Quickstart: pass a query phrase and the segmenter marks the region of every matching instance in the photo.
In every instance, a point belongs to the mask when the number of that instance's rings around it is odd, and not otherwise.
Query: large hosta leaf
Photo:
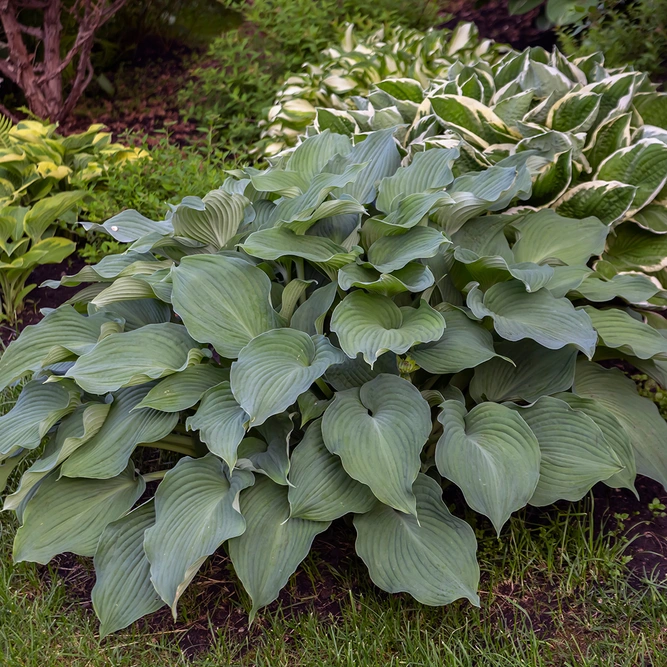
[[[199,255],[184,258],[179,266],[173,269],[173,291],[172,300],[175,312],[181,317],[191,336],[202,343],[211,343],[222,356],[235,359],[243,347],[253,338],[261,333],[280,326],[278,315],[271,305],[270,296],[271,283],[267,275],[260,269],[239,258],[221,255]]]
[[[619,297],[632,304],[644,303],[659,292],[660,288],[646,275],[639,273],[630,273],[613,275],[611,279],[607,279],[599,274],[591,273],[577,286],[573,288],[576,294],[580,294],[589,301],[598,302],[610,301]]]
[[[326,374],[326,380],[338,391],[359,387],[383,373],[399,375],[396,354],[388,354],[382,355],[372,367],[364,360],[361,353],[354,358],[346,358],[343,363],[330,366]]]
[[[108,525],[101,536],[94,560],[96,582],[91,594],[93,607],[100,621],[100,635],[103,637],[127,626],[136,620],[161,608],[165,604],[153,587],[150,578],[150,565],[145,554],[143,544],[145,531],[153,526],[155,518],[154,504],[152,500],[145,503],[122,518]]]
[[[482,403],[466,414],[465,406],[455,399],[443,402],[438,419],[443,426],[443,433],[436,447],[435,460],[439,472],[459,486],[471,508],[489,517],[498,534],[511,514],[527,504],[533,495],[540,475],[540,448],[534,434],[519,414],[507,407],[494,403]]]
[[[126,466],[130,456],[138,444],[158,441],[170,433],[178,421],[178,413],[167,413],[147,408],[138,409],[138,406],[147,394],[152,385],[141,385],[121,390],[114,395],[114,399],[105,421],[100,430],[82,446],[76,449],[64,463],[60,472],[67,477],[81,477],[105,479],[117,476]]]
[[[387,273],[400,269],[410,262],[414,260],[432,257],[437,254],[443,245],[449,242],[442,232],[429,227],[414,227],[404,234],[385,236],[381,237],[369,247],[367,257],[369,262],[380,272]]]
[[[565,402],[552,397],[543,397],[530,406],[516,409],[528,424],[538,440],[541,453],[540,478],[535,493],[529,502],[533,505],[540,506],[548,505],[561,499],[576,501],[583,497],[596,482],[604,480],[621,471],[623,467],[618,457],[605,439],[603,433],[594,421],[583,412],[574,410]]]
[[[322,433],[327,449],[340,457],[345,471],[353,478],[369,486],[379,500],[403,512],[415,514],[416,508],[412,487],[420,468],[420,452],[431,430],[430,408],[415,386],[397,376],[382,374],[362,386],[337,393],[332,404],[323,415]]]
[[[66,375],[74,379],[81,388],[91,393],[102,394],[125,386],[142,383],[184,370],[189,365],[199,362],[205,353],[189,334],[184,326],[170,323],[148,325],[131,332],[112,334],[104,338],[91,350],[80,357]]]
[[[619,221],[625,217],[630,209],[636,193],[636,187],[617,181],[595,181],[582,183],[568,190],[554,206],[560,215],[579,220],[594,215],[599,218],[606,226]]]
[[[259,426],[269,417],[285,410],[326,371],[329,366],[343,361],[343,354],[331,345],[324,336],[316,335],[311,338],[306,333],[292,329],[276,329],[256,337],[242,350],[237,361],[232,364],[230,376],[231,388],[235,398],[249,416],[251,426]]]
[[[23,524],[17,531],[14,543],[14,560],[18,562],[27,560],[45,564],[58,553],[69,552],[85,556],[94,556],[99,538],[108,524],[124,515],[142,494],[145,487],[144,479],[135,473],[134,466],[131,462],[119,476],[103,480],[58,478],[56,473],[46,478],[27,505],[23,515]]]
[[[613,264],[618,271],[634,271],[655,272],[659,271],[667,266],[667,234],[655,234],[632,223],[624,223],[615,229],[615,234],[610,236],[604,258]]]
[[[639,395],[633,382],[617,369],[605,369],[597,364],[580,360],[577,364],[575,379],[574,392],[581,397],[593,399],[616,418],[630,438],[635,454],[637,472],[658,481],[667,488],[667,425],[653,402]]]
[[[431,605],[443,605],[465,596],[473,605],[480,605],[477,590],[479,579],[479,570],[476,559],[476,542],[473,530],[467,523],[451,515],[442,499],[442,491],[437,482],[421,473],[414,483],[413,489],[417,502],[417,517],[405,514],[379,503],[368,513],[356,516],[354,521],[357,532],[356,551],[368,567],[371,578],[377,586],[390,593],[407,592],[421,603]]]
[[[359,287],[367,291],[390,297],[407,291],[412,292],[421,292],[432,286],[435,278],[429,268],[418,262],[411,262],[405,266],[391,273],[382,273],[370,267],[352,263],[346,265],[338,273],[338,284],[343,290],[348,291],[354,287]]]
[[[343,351],[351,358],[356,357],[358,353],[362,353],[366,362],[372,366],[380,355],[389,350],[401,355],[415,344],[437,340],[442,336],[445,326],[444,317],[422,300],[417,308],[407,306],[400,308],[388,297],[375,294],[367,294],[362,291],[356,291],[347,295],[334,311],[331,322],[331,330],[337,334]]]
[[[464,369],[475,367],[497,356],[494,348],[492,335],[489,331],[472,320],[462,311],[453,308],[448,310],[440,310],[445,319],[446,327],[442,336],[439,340],[429,343],[418,345],[410,352],[410,356],[424,369],[429,373],[438,374],[456,373]]]
[[[292,317],[290,323],[291,327],[312,335],[324,333],[324,320],[336,296],[337,288],[337,284],[333,282],[316,290],[297,308]]]
[[[243,493],[240,499],[240,510],[246,521],[246,531],[239,537],[229,540],[228,549],[235,571],[252,600],[250,619],[252,621],[258,609],[269,604],[276,599],[290,577],[308,553],[315,536],[327,529],[330,523],[290,517],[290,509],[286,488],[278,485],[266,477],[258,478],[254,486]]]
[[[253,476],[250,472],[237,470],[231,475],[225,465],[215,456],[210,454],[200,459],[183,458],[167,474],[159,486],[155,496],[155,525],[146,532],[144,547],[150,565],[151,579],[161,598],[170,606],[175,617],[178,600],[207,557],[212,554],[224,541],[241,535],[245,529],[245,520],[238,508],[239,492],[253,484]]]
[[[597,335],[588,316],[584,311],[575,309],[569,300],[562,298],[555,298],[546,288],[534,293],[526,292],[522,283],[518,281],[507,281],[493,286],[482,295],[478,287],[473,287],[468,294],[467,303],[474,315],[480,319],[487,316],[492,318],[497,333],[506,340],[515,341],[529,338],[549,349],[559,349],[569,344],[574,345],[590,358],[594,352],[597,339]]]
[[[327,450],[322,437],[321,419],[317,419],[308,428],[303,439],[292,453],[289,478],[290,482],[288,497],[292,517],[320,521],[332,521],[350,512],[363,513],[371,509],[376,501],[369,487],[354,480],[346,473],[339,458]]]

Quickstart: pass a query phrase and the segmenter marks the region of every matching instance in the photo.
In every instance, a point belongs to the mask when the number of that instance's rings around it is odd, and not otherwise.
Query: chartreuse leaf
[[[324,336],[318,335],[311,337],[305,333],[294,329],[276,329],[256,337],[242,350],[237,361],[232,364],[230,376],[231,388],[235,398],[248,415],[251,426],[259,426],[269,417],[285,410],[326,371],[330,365],[342,362],[344,357],[340,350],[334,348]]]
[[[442,403],[438,419],[443,426],[443,433],[436,446],[435,461],[439,472],[459,486],[471,508],[489,517],[498,534],[512,513],[526,505],[533,495],[540,475],[540,449],[536,437],[521,416],[509,408],[496,403],[482,403],[466,413],[465,405],[456,400],[449,400]]]
[[[26,384],[15,404],[10,411],[0,417],[0,458],[10,455],[20,448],[32,450],[38,447],[49,429],[63,417],[74,410],[78,402],[78,393],[69,392],[67,387],[56,383],[45,383],[35,380]]]
[[[143,546],[145,531],[154,525],[155,517],[154,501],[150,500],[118,520],[108,524],[101,536],[94,559],[96,582],[91,594],[93,607],[100,621],[100,635],[103,637],[128,626],[136,620],[161,608],[165,604],[155,590],[150,579],[150,565],[146,557]]]
[[[624,223],[617,227],[614,235],[610,236],[604,257],[608,261],[619,271],[637,270],[647,272],[655,272],[659,271],[667,266],[667,234],[655,234],[632,223]]]
[[[495,344],[499,357],[476,367],[470,386],[470,394],[476,402],[489,401],[500,402],[510,400],[521,400],[532,402],[545,395],[549,395],[570,389],[573,384],[577,351],[575,347],[568,345],[556,350],[546,349],[528,338],[517,342],[502,341]]]
[[[172,269],[173,283],[172,303],[175,311],[182,319],[191,336],[201,343],[211,343],[222,356],[235,359],[243,347],[253,338],[261,333],[281,326],[278,315],[271,305],[270,297],[271,281],[263,271],[244,260],[226,255],[198,255],[183,258],[179,266]]]
[[[460,310],[453,308],[445,310],[438,307],[445,320],[446,326],[442,337],[436,341],[419,345],[411,351],[410,355],[420,367],[433,374],[441,374],[456,373],[467,368],[473,368],[497,356],[494,347],[491,333]]]
[[[58,553],[69,552],[84,556],[94,556],[99,538],[108,524],[124,515],[142,494],[145,488],[145,481],[137,475],[131,462],[118,476],[103,480],[58,478],[56,474],[49,475],[42,483],[35,494],[28,502],[23,515],[23,524],[16,533],[13,555],[15,562],[30,561],[45,564]]]
[[[368,262],[372,264],[380,273],[389,273],[402,268],[408,263],[418,259],[433,257],[438,253],[444,244],[450,243],[443,233],[433,228],[420,226],[410,229],[406,233],[381,237],[370,246],[367,255]],[[427,154],[434,151],[428,151]]]
[[[245,209],[251,202],[242,195],[229,193],[220,188],[210,192],[202,199],[195,197],[187,197],[175,208],[171,219],[175,235],[190,238],[203,243],[217,250],[223,248],[236,234],[244,218]]]
[[[476,542],[473,530],[465,521],[451,515],[442,499],[442,491],[438,483],[421,473],[412,485],[417,505],[417,516],[405,514],[378,502],[370,512],[355,516],[354,523],[357,531],[356,550],[368,568],[371,578],[376,585],[390,593],[407,592],[420,602],[429,605],[443,605],[463,597],[478,607],[479,569],[476,558]]]
[[[71,454],[61,467],[61,474],[68,477],[81,477],[105,479],[117,476],[126,466],[129,458],[138,444],[158,441],[172,431],[178,420],[178,413],[166,413],[148,408],[136,409],[153,385],[148,384],[123,389],[115,393],[113,402],[103,425],[93,437]]]
[[[23,223],[25,233],[35,241],[39,241],[46,231],[55,221],[81,201],[88,193],[84,190],[71,190],[73,191],[61,192],[52,194],[38,201],[27,211]]]
[[[292,517],[320,521],[332,521],[351,512],[364,513],[372,508],[376,500],[369,487],[356,481],[345,472],[339,457],[329,452],[322,437],[322,419],[317,419],[309,425],[303,439],[292,453],[289,480],[288,498]]]
[[[0,389],[4,388],[13,381],[29,371],[37,371],[42,367],[47,358],[53,363],[67,358],[73,354],[78,356],[92,349],[98,340],[102,326],[111,320],[111,315],[102,312],[88,317],[79,314],[72,306],[64,305],[49,313],[36,325],[29,325],[22,331],[21,336],[10,344],[0,359]]]
[[[417,308],[409,307],[398,307],[390,298],[376,294],[367,294],[362,291],[355,291],[347,295],[334,311],[331,322],[331,330],[337,334],[343,351],[351,358],[356,357],[358,353],[362,353],[366,362],[372,367],[379,356],[390,350],[398,354],[402,354],[415,344],[437,340],[442,336],[445,326],[445,321],[442,315],[429,306],[423,299]]]
[[[579,220],[560,216],[551,209],[545,209],[534,213],[530,213],[512,225],[518,229],[518,239],[512,249],[516,262],[533,262],[539,264],[549,260],[557,260],[568,265],[586,264],[591,256],[602,254],[609,229],[594,217]]]
[[[185,456],[166,474],[155,495],[155,525],[146,531],[144,547],[150,566],[151,581],[159,595],[170,607],[175,619],[177,602],[207,557],[215,552],[225,540],[239,536],[244,532],[246,525],[243,515],[239,511],[239,493],[253,484],[253,475],[247,471],[235,470],[231,475],[223,462],[211,453],[202,458],[194,459]]]
[[[196,404],[207,390],[229,379],[229,369],[222,368],[209,364],[199,364],[194,366],[190,366],[182,371],[166,377],[153,387],[137,407],[137,409],[147,407],[166,412],[178,412],[189,408]]]
[[[67,371],[66,376],[73,378],[82,389],[91,393],[100,394],[130,385],[138,384],[184,370],[188,366],[199,362],[208,351],[202,350],[189,334],[184,326],[172,323],[161,323],[148,325],[129,333],[116,333],[105,337],[90,351],[80,357],[71,369]]]
[[[382,374],[362,386],[337,393],[332,404],[323,415],[322,433],[327,450],[340,457],[344,469],[353,478],[369,486],[378,499],[400,511],[414,515],[416,511],[415,498],[411,489],[420,468],[420,452],[431,430],[430,408],[415,386],[397,376]]]
[[[601,310],[586,305],[584,309],[589,316],[602,344],[610,348],[618,349],[622,352],[643,359],[648,359],[657,356],[667,360],[667,338],[663,337],[656,329],[636,319],[621,309],[615,308]]]
[[[561,499],[573,501],[581,499],[595,483],[604,480],[621,471],[623,466],[615,452],[606,441],[601,430],[594,421],[583,412],[574,410],[565,402],[553,397],[546,396],[529,406],[515,408],[528,424],[537,438],[541,454],[540,478],[530,504],[537,506],[549,505]]]
[[[637,495],[634,484],[636,475],[635,455],[628,435],[614,415],[594,399],[585,398],[569,392],[556,394],[556,398],[566,402],[572,409],[582,411],[595,422],[602,432],[607,443],[613,450],[623,466],[623,470],[603,481],[612,488],[627,488]]]
[[[429,268],[417,262],[411,262],[402,268],[387,274],[381,273],[373,268],[353,263],[347,264],[338,273],[338,283],[342,290],[348,291],[354,287],[359,287],[369,292],[375,293],[386,296],[393,296],[407,291],[412,292],[421,292],[433,285],[434,277]]]
[[[258,609],[269,604],[276,599],[290,577],[308,553],[315,536],[327,529],[330,522],[312,521],[291,517],[286,489],[265,477],[257,479],[254,486],[243,493],[240,499],[240,511],[246,521],[245,533],[228,541],[228,550],[235,571],[252,600],[250,619],[251,623]]]
[[[467,304],[475,316],[481,319],[487,316],[492,318],[496,332],[504,339],[514,341],[530,338],[548,349],[559,349],[569,344],[574,345],[590,358],[595,350],[597,335],[588,316],[584,311],[575,309],[569,300],[562,298],[556,298],[545,288],[531,294],[525,291],[523,283],[514,280],[495,284],[482,295],[478,287],[474,286],[467,295]]]
[[[312,336],[316,334],[323,334],[324,330],[324,320],[336,296],[337,288],[337,284],[333,282],[314,291],[295,311],[290,321],[291,328],[297,329],[306,333]]]
[[[228,381],[224,381],[209,389],[203,394],[200,405],[194,415],[187,418],[185,427],[189,430],[198,430],[200,438],[207,446],[209,450],[224,460],[231,470],[236,465],[237,449],[246,432],[246,427],[249,417],[235,399]]]
[[[579,184],[568,190],[554,206],[559,215],[579,220],[595,215],[605,225],[613,224],[623,219],[629,211],[635,196],[636,187],[617,181],[603,181],[598,180]]]
[[[604,369],[600,365],[582,360],[578,361],[576,370],[574,392],[584,398],[593,399],[615,417],[629,437],[634,450],[637,472],[656,480],[667,488],[667,424],[652,401],[639,395],[633,382],[617,369]]]

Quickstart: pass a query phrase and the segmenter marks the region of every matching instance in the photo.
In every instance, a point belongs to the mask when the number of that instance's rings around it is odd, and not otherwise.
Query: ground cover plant
[[[442,501],[442,485],[456,484],[471,509],[488,518],[498,533],[519,508],[582,499],[596,482],[633,491],[637,472],[667,484],[666,424],[656,408],[614,364],[631,363],[663,385],[667,340],[660,312],[664,305],[661,191],[667,180],[667,149],[660,126],[663,100],[641,73],[607,73],[597,56],[577,63],[534,49],[488,64],[453,64],[446,79],[425,90],[417,80],[389,79],[354,109],[320,111],[310,137],[274,159],[269,169],[235,169],[220,187],[202,198],[186,196],[165,220],[152,220],[131,209],[98,226],[131,248],[59,281],[66,286],[85,285],[77,296],[22,333],[0,359],[0,387],[30,376],[13,409],[0,419],[5,476],[46,438],[45,452],[24,472],[19,486],[4,502],[22,522],[14,540],[14,560],[45,563],[62,551],[93,557],[97,580],[91,597],[105,636],[166,605],[176,614],[181,596],[208,556],[224,544],[239,579],[251,598],[250,618],[274,600],[329,523],[352,514],[358,552],[375,584],[388,592],[407,592],[426,605],[441,605],[462,598],[479,605],[475,531]],[[158,467],[144,466],[141,450],[163,451]]]
[[[0,319],[14,323],[23,306],[24,299],[36,285],[26,284],[34,268],[39,265],[60,263],[75,250],[76,246],[70,235],[58,235],[59,227],[67,223],[72,229],[76,228],[76,214],[89,192],[105,174],[110,165],[120,166],[147,156],[147,152],[111,142],[111,135],[102,131],[103,125],[92,125],[85,132],[63,137],[56,134],[57,125],[27,119],[14,125],[7,119],[2,118],[0,130],[0,292],[1,296]]]

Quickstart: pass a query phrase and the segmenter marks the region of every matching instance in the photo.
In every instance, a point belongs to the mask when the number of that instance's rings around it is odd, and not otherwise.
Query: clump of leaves
[[[441,605],[463,597],[478,605],[475,533],[442,501],[442,486],[455,483],[472,509],[487,517],[499,533],[512,513],[524,506],[580,499],[598,482],[633,490],[637,471],[667,485],[667,423],[620,370],[603,366],[616,358],[663,378],[667,354],[664,320],[665,291],[654,274],[655,243],[618,247],[619,222],[646,209],[667,179],[666,164],[653,156],[642,180],[634,179],[635,146],[664,149],[660,131],[640,124],[641,105],[661,97],[628,94],[646,84],[639,74],[618,74],[594,91],[563,83],[584,70],[572,63],[546,64],[535,52],[509,58],[496,69],[458,65],[458,75],[427,100],[416,81],[380,83],[374,98],[396,101],[348,114],[364,133],[352,134],[347,116],[339,116],[344,133],[323,129],[276,158],[268,170],[240,169],[202,199],[188,196],[163,220],[153,221],[130,209],[98,226],[131,248],[60,282],[83,290],[12,342],[0,361],[0,387],[31,374],[15,408],[0,419],[0,453],[7,471],[46,439],[45,449],[4,502],[22,521],[14,543],[14,559],[44,563],[64,550],[93,558],[98,579],[91,596],[105,635],[167,604],[176,615],[179,598],[206,558],[223,546],[252,601],[251,617],[276,598],[319,534],[340,517],[353,514],[357,549],[376,585],[389,592],[407,591],[424,604]],[[599,218],[556,203],[571,179],[549,171],[558,159],[583,179],[587,131],[598,137],[615,118],[624,119],[622,138],[652,135],[627,146],[593,144],[593,153],[614,180],[591,188]],[[510,121],[461,90],[483,92],[506,77],[505,93],[523,120]],[[181,454],[175,466],[139,471],[138,446]],[[549,106],[546,122],[559,127],[542,129],[537,118]],[[619,215],[615,190],[628,196]],[[146,484],[157,481],[157,490],[146,500]],[[530,136],[519,148],[518,127]],[[382,114],[383,129],[368,128]],[[615,272],[630,261],[634,270]]]
[[[60,224],[74,224],[77,211],[88,191],[104,174],[109,165],[126,163],[146,156],[146,152],[111,143],[111,134],[102,132],[103,125],[92,125],[86,132],[63,137],[56,135],[56,125],[33,121],[22,121],[16,125],[5,119],[0,124],[0,320],[15,321],[22,308],[25,297],[36,285],[26,283],[37,265],[59,263],[75,250],[76,245],[71,239],[57,235]]]

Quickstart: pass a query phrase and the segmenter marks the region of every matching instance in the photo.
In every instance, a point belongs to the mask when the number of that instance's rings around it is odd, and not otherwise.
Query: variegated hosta
[[[376,585],[390,592],[407,591],[423,604],[440,605],[462,597],[477,605],[479,572],[473,528],[447,511],[441,487],[457,484],[472,509],[489,518],[498,533],[516,509],[581,498],[598,482],[633,490],[637,471],[667,485],[667,426],[652,402],[639,396],[631,379],[597,360],[621,359],[664,381],[667,371],[667,330],[660,312],[665,296],[654,276],[616,270],[619,253],[604,261],[606,243],[617,248],[609,217],[566,217],[551,209],[515,208],[536,196],[528,163],[511,157],[485,169],[476,161],[484,153],[450,132],[436,138],[434,117],[425,125],[428,138],[405,150],[395,138],[405,137],[405,127],[391,127],[352,138],[324,130],[278,158],[270,169],[237,171],[203,199],[188,197],[162,221],[151,221],[135,211],[125,211],[101,226],[130,249],[60,281],[65,286],[87,284],[74,298],[23,332],[0,359],[0,387],[31,375],[14,409],[0,419],[0,452],[3,476],[45,441],[45,447],[4,502],[22,521],[15,538],[14,559],[45,563],[62,551],[94,557],[97,579],[92,597],[106,635],[167,604],[176,615],[179,599],[207,556],[224,547],[252,602],[251,614],[273,601],[308,552],[314,538],[340,517],[353,514],[357,549]],[[179,461],[144,470],[138,447],[169,451]]]
[[[293,146],[299,136],[316,117],[318,107],[346,109],[346,99],[352,96],[367,95],[375,84],[389,78],[411,77],[426,87],[432,79],[446,76],[452,63],[459,61],[474,62],[481,58],[489,62],[497,60],[509,48],[495,45],[490,39],[479,40],[476,27],[470,23],[462,23],[454,30],[430,30],[426,32],[402,28],[383,28],[369,35],[361,37],[354,32],[354,26],[349,24],[339,45],[323,50],[318,63],[305,63],[301,71],[289,76],[277,94],[268,116],[259,146],[265,155],[273,155],[287,146]]]

